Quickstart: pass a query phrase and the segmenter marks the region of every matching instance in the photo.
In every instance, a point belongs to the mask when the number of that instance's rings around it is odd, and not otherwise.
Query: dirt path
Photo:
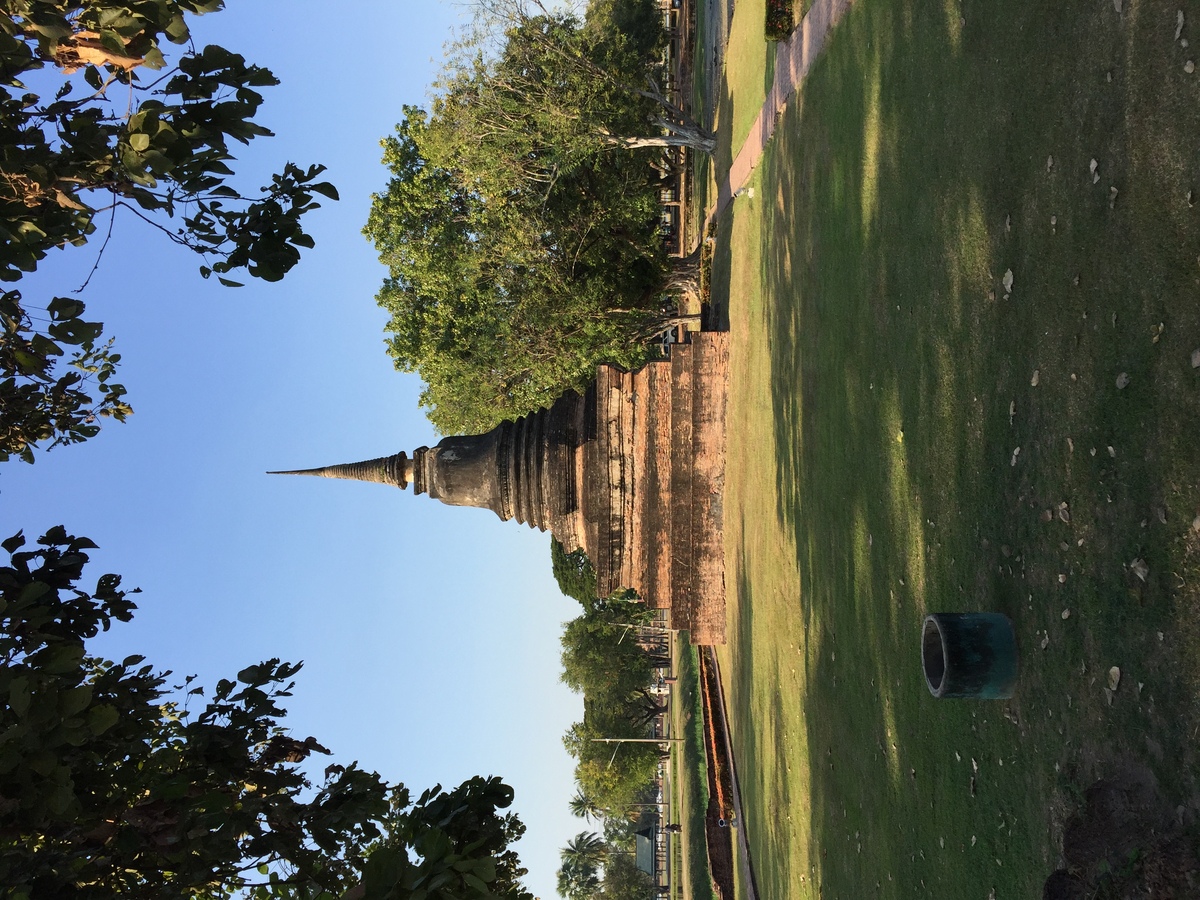
[[[851,4],[852,0],[816,0],[801,24],[787,40],[777,44],[773,84],[746,140],[738,151],[726,178],[719,182],[715,206],[706,213],[707,221],[713,221],[723,213],[739,190],[746,185],[775,129],[776,122],[824,46],[826,38]]]

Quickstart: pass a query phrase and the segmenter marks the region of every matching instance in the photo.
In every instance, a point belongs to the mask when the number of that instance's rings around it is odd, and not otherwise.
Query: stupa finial
[[[329,478],[345,479],[392,485],[404,490],[413,479],[413,463],[404,451],[392,456],[382,457],[360,462],[300,470],[274,471],[267,474],[306,475]]]

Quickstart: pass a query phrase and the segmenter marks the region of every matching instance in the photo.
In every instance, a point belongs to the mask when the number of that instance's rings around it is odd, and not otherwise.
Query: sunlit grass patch
[[[733,343],[726,518],[731,640],[722,657],[760,894],[773,897],[1037,896],[1059,856],[1063,817],[1084,787],[1126,758],[1153,769],[1170,808],[1195,802],[1200,536],[1189,529],[1200,507],[1200,376],[1189,364],[1200,338],[1200,213],[1187,192],[1200,193],[1200,76],[1184,71],[1187,53],[1174,38],[1177,6],[1147,2],[1118,15],[1111,5],[919,4],[861,0],[852,7],[783,120],[756,176],[756,200],[736,200],[714,262],[714,283],[727,287]],[[1023,658],[1018,694],[1009,704],[934,701],[920,672],[919,627],[926,611],[999,610],[1015,621]],[[1115,664],[1125,674],[1110,704],[1102,676]],[[732,109],[756,95],[748,77],[734,91]]]

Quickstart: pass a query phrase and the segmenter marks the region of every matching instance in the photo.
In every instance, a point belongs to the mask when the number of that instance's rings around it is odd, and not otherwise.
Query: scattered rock
[[[1035,370],[1032,375],[1030,382],[1031,386],[1035,387],[1039,385],[1040,379],[1040,370],[1036,369]]]
[[[1155,508],[1155,514],[1160,524],[1166,524],[1167,520],[1167,516],[1165,508],[1161,506]]]
[[[1118,688],[1121,680],[1121,671],[1119,667],[1113,666],[1108,671],[1107,681],[1109,689],[1115,692]]]
[[[1200,514],[1193,520],[1192,527],[1193,531],[1200,532]]]
[[[1074,453],[1074,444],[1072,439],[1068,436],[1067,441],[1068,448],[1070,453]]]
[[[1054,160],[1052,155],[1047,157],[1046,170],[1049,173],[1052,169],[1054,164]]]
[[[1116,386],[1118,390],[1122,390],[1128,386],[1131,380],[1130,376],[1125,372],[1121,372],[1116,379]]]
[[[1060,573],[1058,576],[1058,582],[1064,585],[1067,580],[1067,575],[1064,573]]]
[[[1040,521],[1044,523],[1048,523],[1052,521],[1054,517],[1053,511],[1049,509],[1044,509],[1040,516]]]
[[[1098,171],[1098,161],[1094,158],[1090,160],[1089,166],[1089,170],[1092,175],[1093,184],[1098,183],[1100,179]]]
[[[1002,278],[1002,283],[1006,296],[1011,293],[1014,283],[1013,274],[1011,269],[1007,269]]]
[[[1195,64],[1193,60],[1190,59],[1185,62],[1184,67],[1184,71],[1188,74],[1194,73],[1195,69]]]
[[[1160,322],[1155,326],[1151,326],[1152,343],[1155,344],[1159,343],[1161,337],[1165,330],[1165,323]]]
[[[1049,646],[1050,640],[1047,634],[1043,638],[1041,642],[1041,649],[1045,650]]]
[[[1009,412],[1009,420],[1010,428],[1013,422],[1015,415],[1015,400],[1010,401]]]
[[[1060,521],[1064,523],[1070,523],[1070,514],[1068,502],[1064,500],[1057,506],[1057,516]]]
[[[1022,449],[1019,446],[1014,449],[1010,462],[1010,467],[1015,467],[1018,457]]]
[[[1123,0],[1112,0],[1114,9],[1119,15],[1122,11],[1123,5]]]
[[[1108,453],[1111,458],[1115,458],[1117,454],[1113,446],[1109,445],[1107,448]]]
[[[1110,688],[1106,687],[1103,690],[1106,697],[1107,704],[1110,706],[1113,704],[1114,692]]]
[[[1113,208],[1115,205],[1115,201],[1118,195],[1118,189],[1114,186],[1110,186],[1110,208]]]
[[[1149,568],[1148,564],[1141,558],[1136,558],[1131,562],[1129,567],[1131,572],[1144,582],[1148,581]]]
[[[1062,610],[1061,617],[1063,620],[1067,620],[1070,616],[1070,609],[1068,608]]]
[[[1200,348],[1192,350],[1191,357],[1191,364],[1193,368],[1200,368]]]

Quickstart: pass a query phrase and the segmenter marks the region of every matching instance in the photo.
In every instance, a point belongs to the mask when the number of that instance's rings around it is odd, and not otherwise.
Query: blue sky
[[[124,354],[120,374],[136,413],[126,425],[111,424],[92,442],[43,454],[34,467],[14,462],[0,470],[0,533],[35,536],[57,522],[98,542],[90,577],[112,570],[143,590],[135,620],[103,637],[95,649],[113,658],[142,652],[156,665],[212,683],[264,658],[306,661],[287,718],[295,734],[316,736],[342,763],[354,760],[418,791],[437,782],[450,786],[473,774],[498,774],[513,785],[527,835],[518,845],[535,894],[552,898],[558,848],[585,825],[568,814],[572,766],[559,737],[582,713],[582,702],[558,683],[560,624],[578,613],[578,605],[560,595],[550,574],[548,536],[481,510],[452,508],[384,486],[264,475],[264,471],[360,460],[437,441],[417,404],[418,378],[395,372],[382,344],[385,316],[372,299],[384,272],[361,233],[372,192],[386,182],[378,141],[393,128],[405,103],[422,103],[461,5],[411,0],[342,3],[239,1],[224,12],[192,21],[197,44],[218,43],[272,69],[283,84],[269,91],[259,120],[277,133],[243,150],[239,171],[260,184],[286,161],[325,164],[343,199],[311,214],[307,224],[318,245],[282,283],[231,290],[199,279],[198,259],[129,217],[118,217],[113,239],[82,298]],[[39,273],[18,285],[29,303],[71,294],[95,262],[99,242],[50,255]]]

